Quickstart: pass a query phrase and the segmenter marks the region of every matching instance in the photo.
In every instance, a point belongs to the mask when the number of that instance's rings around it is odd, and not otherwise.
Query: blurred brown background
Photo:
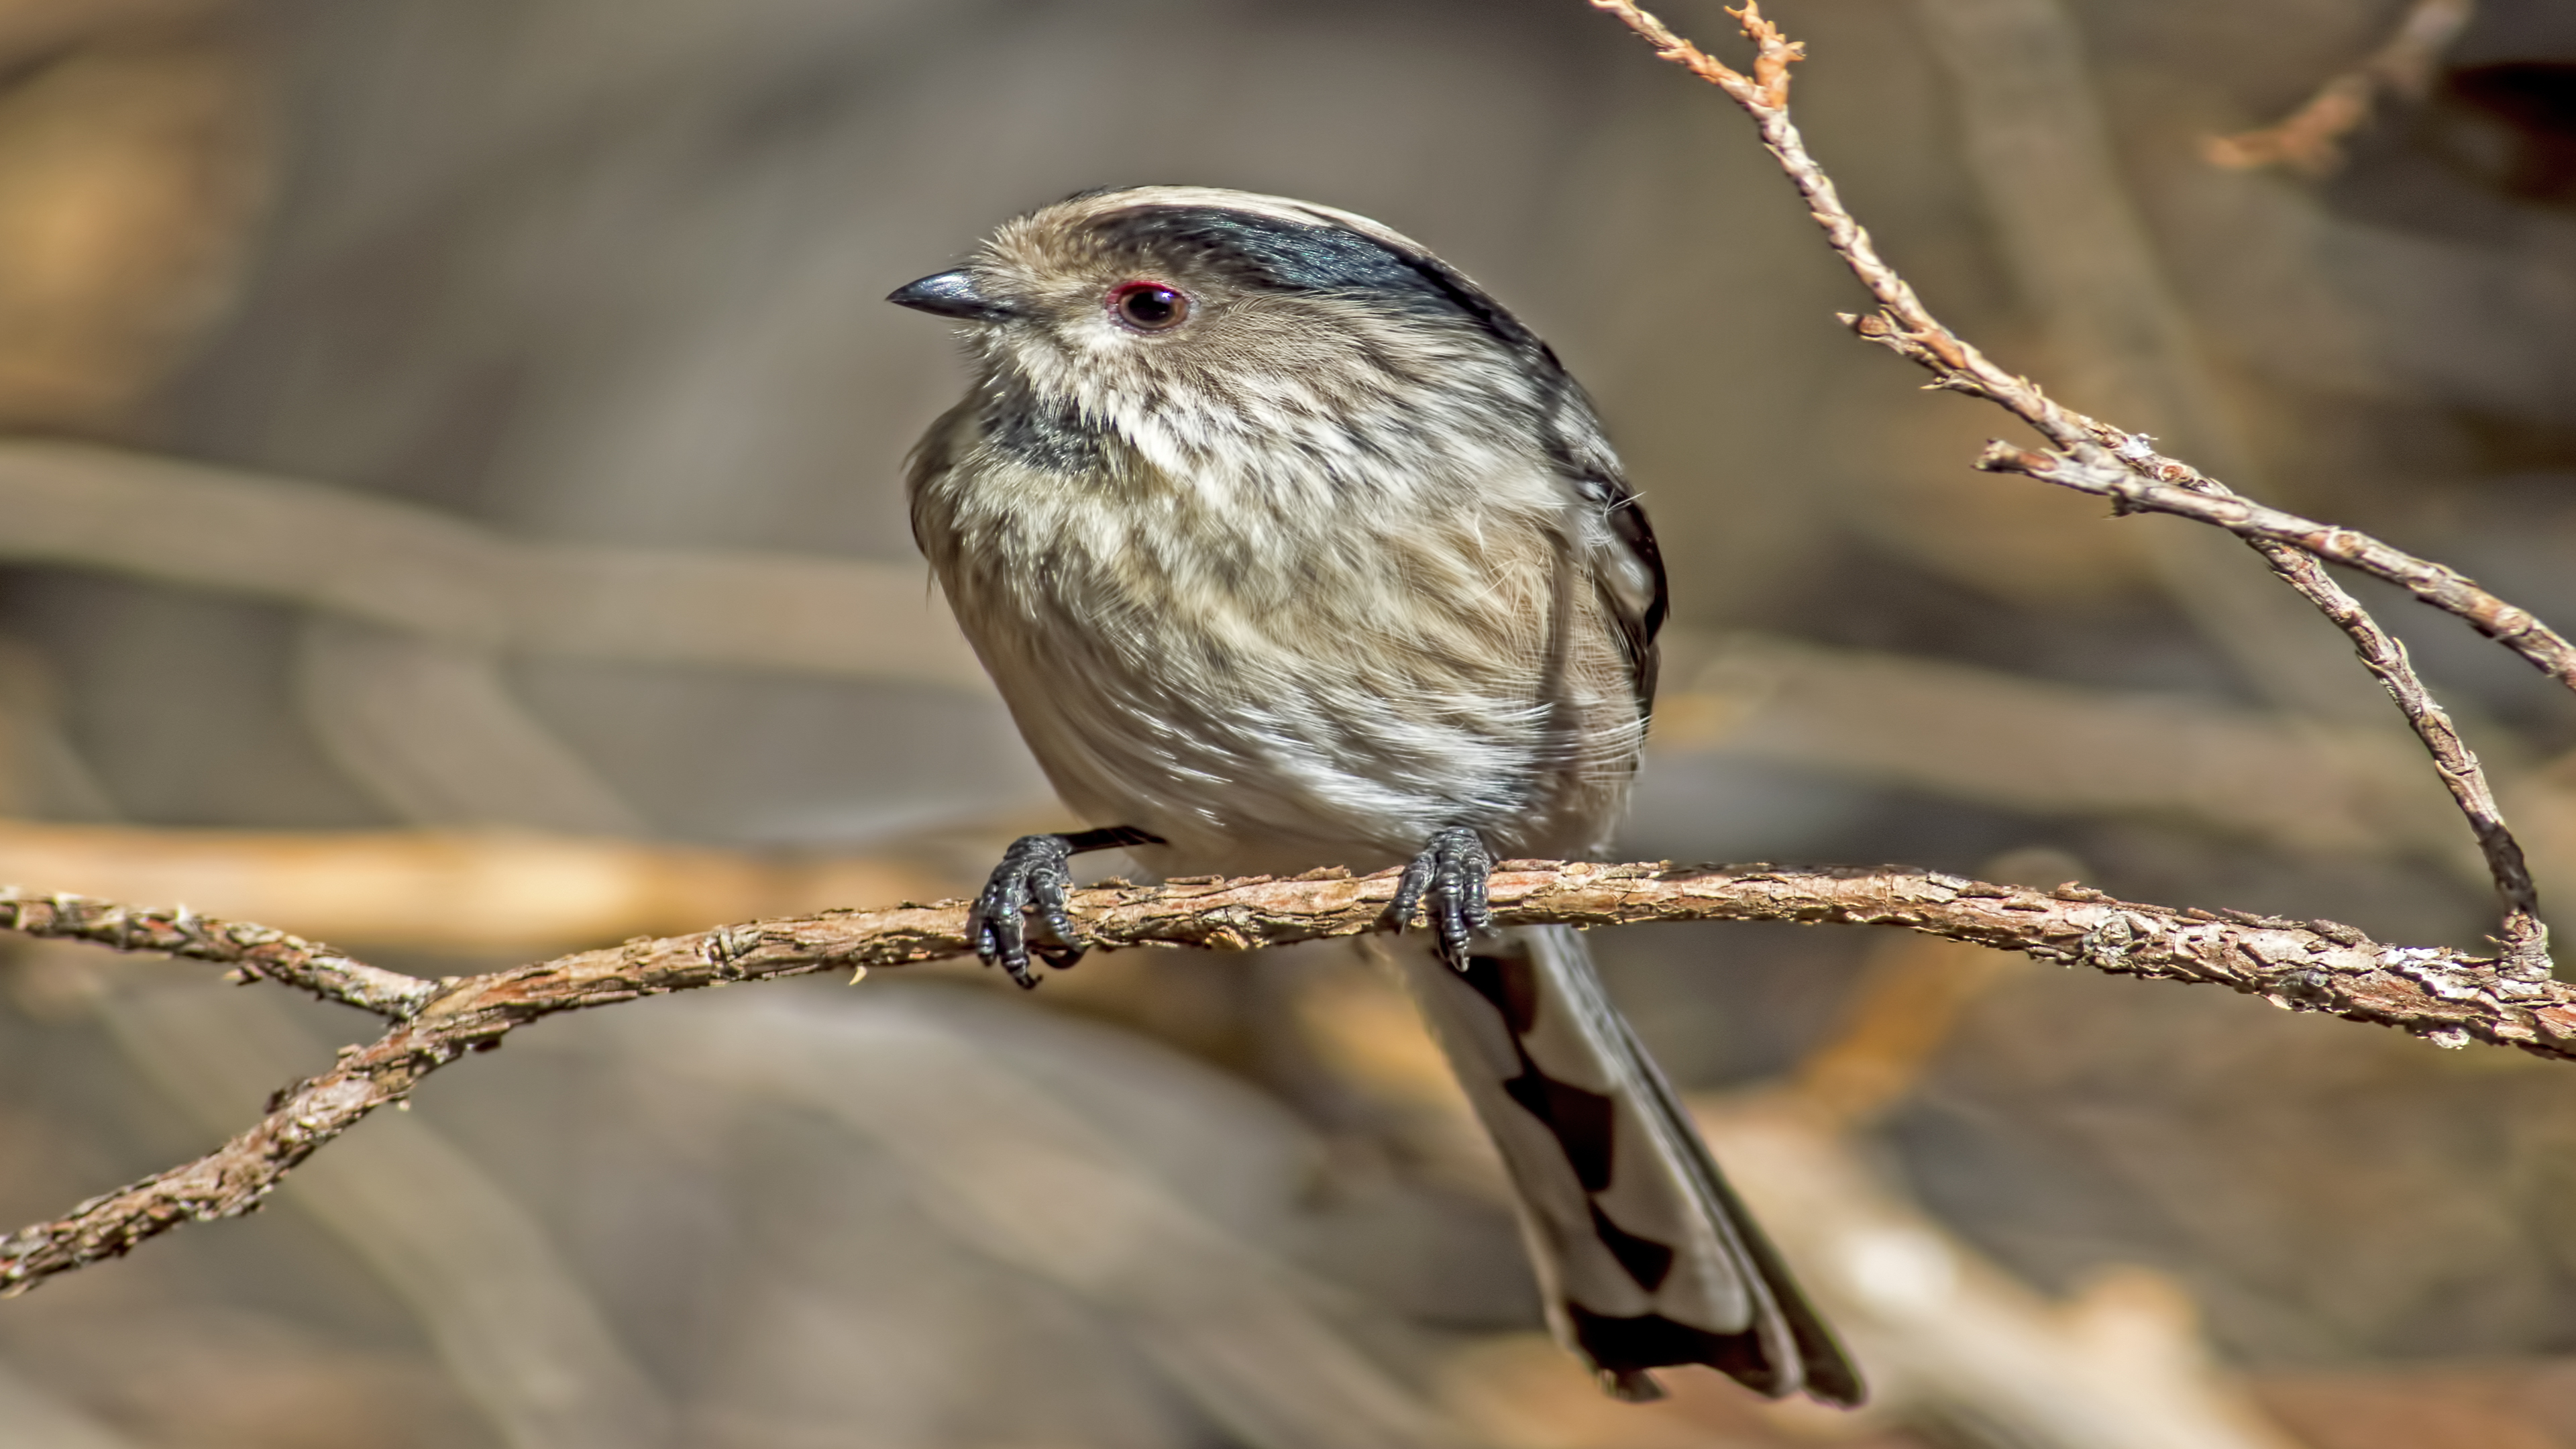
[[[0,0],[0,878],[264,920],[434,975],[761,913],[953,893],[1056,808],[926,589],[901,514],[899,459],[960,382],[940,328],[877,301],[1017,210],[1094,184],[1183,179],[1295,194],[1372,214],[1434,246],[1514,304],[1596,393],[1664,538],[1677,595],[1667,701],[1626,849],[1641,858],[1885,861],[2356,924],[2389,941],[2475,943],[2494,911],[2464,827],[2341,641],[2229,540],[1965,467],[2001,416],[1941,395],[1831,321],[1860,302],[1737,113],[1574,0]],[[1868,932],[1707,927],[1598,935],[1616,989],[1877,1381],[1869,1414],[1773,1413],[1707,1378],[1655,1411],[1608,1405],[1543,1341],[1503,1197],[1399,996],[1354,952],[1098,957],[1025,997],[966,970],[703,995],[546,1024],[324,1152],[253,1219],[194,1228],[0,1306],[0,1449],[673,1449],[1777,1446],[2576,1446],[2576,1080],[2562,1067]],[[1811,45],[1797,111],[1854,206],[1939,311],[2005,361],[2254,493],[2449,562],[2564,626],[2576,611],[2576,13],[2551,0],[2483,0],[2422,96],[2392,100],[2328,177],[2215,168],[2202,140],[2276,120],[2390,34],[2401,0],[1779,0],[1776,17]],[[0,968],[0,1215],[15,1225],[204,1149],[366,1024],[186,968],[13,944]],[[2551,902],[2576,901],[2576,703],[2468,632],[2365,584],[2488,759]],[[1667,17],[1715,43],[1728,22],[1697,5]]]

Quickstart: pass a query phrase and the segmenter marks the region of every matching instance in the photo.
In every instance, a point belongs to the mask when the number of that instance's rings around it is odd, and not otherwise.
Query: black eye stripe
[[[1145,205],[1108,215],[1096,224],[1102,239],[1142,259],[1183,260],[1224,274],[1236,286],[1275,291],[1367,294],[1382,302],[1466,319],[1517,351],[1544,353],[1543,344],[1500,304],[1437,258],[1402,249],[1345,227],[1215,207]]]

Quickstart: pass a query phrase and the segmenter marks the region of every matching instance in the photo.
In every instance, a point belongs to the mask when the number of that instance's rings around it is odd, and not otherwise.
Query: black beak
[[[973,279],[967,271],[960,269],[935,274],[912,282],[889,294],[886,300],[897,305],[937,315],[971,321],[997,321],[1009,316],[1012,309],[987,298],[976,290]]]

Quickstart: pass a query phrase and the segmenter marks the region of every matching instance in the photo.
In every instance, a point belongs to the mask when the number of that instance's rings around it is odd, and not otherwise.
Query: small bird
[[[1399,951],[1409,983],[1507,1168],[1553,1330],[1617,1398],[1660,1397],[1651,1368],[1706,1363],[1764,1394],[1857,1404],[1860,1378],[1716,1167],[1672,1090],[1605,995],[1580,935],[1565,927],[1492,929],[1486,884],[1497,859],[1598,855],[1625,803],[1647,727],[1667,593],[1658,546],[1586,397],[1549,348],[1476,284],[1408,238],[1356,214],[1282,198],[1197,186],[1088,191],[1008,221],[965,266],[910,282],[888,300],[962,323],[973,389],[932,426],[909,465],[913,531],[959,621],[1061,799],[1093,829],[1021,838],[1008,849],[969,914],[978,953],[1026,986],[1082,953],[1066,908],[1071,854],[1123,846],[1163,874],[1402,868],[1390,915],[1399,929],[1426,915],[1433,942]]]

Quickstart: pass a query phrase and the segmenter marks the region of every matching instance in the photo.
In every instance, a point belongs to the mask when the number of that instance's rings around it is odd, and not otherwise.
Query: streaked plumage
[[[923,441],[910,478],[915,536],[1033,751],[1069,807],[1104,831],[1021,841],[978,906],[986,951],[1026,979],[1021,907],[1056,921],[1066,851],[1149,840],[1139,859],[1170,874],[1414,865],[1443,938],[1439,952],[1413,947],[1415,989],[1524,1195],[1523,1218],[1560,1337],[1624,1395],[1651,1392],[1650,1366],[1709,1361],[1759,1390],[1854,1401],[1858,1383],[1728,1191],[1657,1073],[1601,993],[1578,935],[1561,930],[1468,933],[1492,858],[1597,854],[1623,805],[1645,728],[1664,601],[1661,559],[1587,401],[1548,349],[1480,289],[1409,240],[1358,216],[1284,199],[1202,188],[1154,187],[1086,194],[1007,223],[966,268],[912,284],[892,300],[965,320],[976,388]]]

